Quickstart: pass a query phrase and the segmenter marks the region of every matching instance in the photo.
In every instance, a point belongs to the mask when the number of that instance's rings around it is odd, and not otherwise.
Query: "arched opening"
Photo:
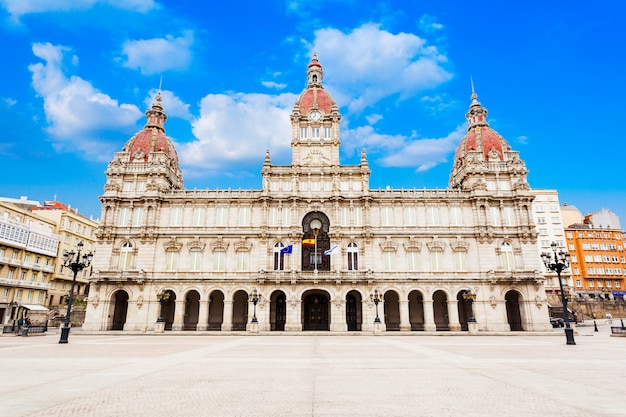
[[[384,315],[386,327],[386,331],[400,331],[399,295],[394,291],[387,291],[384,296]]]
[[[346,313],[347,331],[362,331],[362,299],[361,294],[357,291],[352,290],[348,293],[346,297]]]
[[[435,323],[437,331],[442,331],[449,330],[449,323],[448,302],[446,293],[441,290],[437,290],[433,295],[433,310]]]
[[[128,304],[129,296],[127,292],[123,290],[118,290],[113,296],[113,301],[114,307],[113,311],[112,320],[111,330],[124,330],[124,326],[126,322],[127,316]]]
[[[164,320],[165,324],[164,329],[167,330],[172,330],[174,319],[175,310],[176,302],[176,296],[174,292],[170,290],[165,291],[169,294],[169,298],[163,301],[161,305],[162,305],[162,316]]]
[[[286,315],[286,294],[282,291],[274,291],[270,298],[270,331],[285,331]]]
[[[303,296],[302,309],[302,322],[304,331],[313,330],[329,330],[330,324],[329,320],[330,316],[330,309],[329,296],[327,292],[320,290],[312,290],[304,292]]]
[[[425,328],[424,323],[424,313],[423,296],[421,292],[417,290],[414,290],[409,293],[408,301],[409,305],[409,319],[412,331],[424,331]]]
[[[284,270],[285,259],[284,244],[280,242],[279,242],[274,245],[273,254],[274,254],[273,265],[273,270],[280,270],[280,271]]]
[[[511,290],[506,293],[505,298],[506,303],[507,319],[510,326],[510,331],[523,331],[522,319],[520,307],[520,295],[517,291]]]
[[[245,331],[248,320],[248,295],[244,290],[239,290],[234,294],[233,301],[232,310],[232,331]]]
[[[324,252],[330,248],[330,238],[328,235],[330,224],[328,217],[323,212],[311,212],[305,216],[302,222],[303,232],[301,268],[304,271],[312,271],[316,270],[323,271],[330,271],[330,255],[324,255]]]
[[[216,290],[210,293],[209,300],[209,313],[207,329],[213,331],[220,330],[223,322],[224,308],[224,295],[220,290]]]
[[[197,291],[193,290],[187,293],[185,301],[185,310],[184,317],[183,330],[191,330],[196,331],[199,319],[199,313],[200,295]]]
[[[458,313],[462,331],[468,331],[468,323],[471,316],[470,311],[470,306],[469,301],[464,298],[465,290],[459,292],[456,297],[457,301]]]

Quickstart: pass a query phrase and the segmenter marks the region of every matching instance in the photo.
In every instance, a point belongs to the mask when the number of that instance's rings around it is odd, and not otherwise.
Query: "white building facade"
[[[323,69],[315,55],[307,67],[308,85],[297,100],[291,114],[292,165],[273,165],[268,150],[262,166],[262,188],[257,190],[185,190],[175,150],[164,129],[165,115],[159,95],[147,113],[147,126],[129,140],[108,166],[90,295],[84,329],[95,330],[154,331],[161,323],[166,330],[231,331],[448,331],[475,329],[482,332],[551,330],[532,212],[532,195],[524,162],[486,122],[487,113],[473,92],[468,114],[469,130],[457,149],[448,189],[369,189],[370,170],[364,150],[359,165],[342,165],[339,158],[341,113],[322,85]]]

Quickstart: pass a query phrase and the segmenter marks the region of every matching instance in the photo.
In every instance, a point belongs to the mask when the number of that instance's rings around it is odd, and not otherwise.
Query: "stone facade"
[[[107,170],[101,222],[85,326],[89,330],[155,331],[164,330],[265,331],[423,331],[476,329],[485,332],[518,330],[541,331],[550,329],[544,285],[531,206],[533,200],[524,163],[503,138],[487,125],[485,110],[474,92],[468,114],[469,131],[458,147],[448,189],[369,189],[370,170],[364,150],[359,165],[341,165],[339,158],[341,113],[323,86],[323,70],[315,55],[307,68],[308,85],[295,104],[291,116],[292,165],[274,165],[267,150],[262,168],[261,190],[185,190],[176,152],[164,129],[165,116],[159,95],[147,113],[148,123],[114,158]]]

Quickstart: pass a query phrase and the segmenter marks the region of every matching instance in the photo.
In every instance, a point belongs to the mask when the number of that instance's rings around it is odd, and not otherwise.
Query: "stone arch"
[[[287,308],[287,296],[283,290],[277,289],[272,292],[270,298],[270,331],[284,331],[285,329]]]
[[[468,323],[472,317],[470,304],[464,297],[464,296],[468,290],[462,290],[458,292],[456,297],[459,320],[461,327],[461,331],[469,331]]]
[[[519,291],[512,289],[507,291],[505,295],[505,300],[507,317],[507,321],[510,327],[511,331],[524,331],[524,321],[523,300],[522,295]]]
[[[224,315],[224,294],[220,289],[216,289],[211,291],[209,295],[209,305],[207,330],[215,331],[216,330],[220,331],[223,323]]]
[[[329,292],[323,289],[310,289],[303,292],[301,300],[302,316],[302,328],[304,331],[311,330],[330,330],[331,310],[331,298]]]
[[[448,295],[445,291],[440,289],[435,291],[432,296],[433,304],[433,309],[434,319],[437,331],[442,331],[449,330],[449,323],[448,300]]]
[[[245,290],[241,289],[234,292],[233,296],[232,305],[232,331],[242,331],[246,330],[246,326],[248,322],[248,294]]]
[[[399,293],[395,290],[387,290],[384,294],[384,320],[386,327],[386,331],[400,331],[400,304]]]
[[[301,271],[313,271],[316,269],[320,271],[330,271],[330,255],[322,255],[326,250],[330,249],[330,239],[329,235],[330,225],[330,221],[327,215],[319,211],[312,211],[305,215],[302,221],[303,241],[302,240]],[[316,220],[321,223],[321,227],[315,236],[315,229],[311,228],[311,223]]]
[[[199,292],[194,289],[187,291],[185,298],[185,307],[183,325],[183,330],[197,330],[199,319],[200,297]]]
[[[425,329],[424,302],[424,297],[423,293],[419,290],[412,290],[408,296],[409,320],[411,327],[411,331],[424,331]]]
[[[346,322],[348,331],[362,331],[362,326],[363,319],[362,304],[363,299],[360,292],[356,290],[349,290],[345,297],[346,303]]]
[[[126,323],[127,318],[129,295],[127,291],[123,290],[116,290],[111,296],[111,311],[110,318],[111,316],[110,330],[123,330]]]
[[[174,291],[170,289],[160,291],[168,294],[167,300],[164,299],[160,304],[160,313],[159,317],[162,317],[165,324],[164,326],[164,330],[172,330],[172,328],[174,321],[176,305],[176,295]]]

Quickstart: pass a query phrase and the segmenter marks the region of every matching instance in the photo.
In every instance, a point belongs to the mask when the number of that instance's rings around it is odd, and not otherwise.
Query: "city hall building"
[[[456,150],[447,189],[369,189],[370,171],[365,150],[358,165],[342,165],[339,159],[341,114],[334,100],[323,87],[323,69],[315,55],[307,66],[307,86],[294,104],[290,119],[292,160],[290,165],[273,165],[269,151],[259,157],[262,178],[260,190],[185,190],[176,150],[165,132],[166,114],[159,94],[146,114],[147,124],[115,154],[107,168],[102,203],[102,212],[84,330],[157,331],[277,331],[386,332],[475,330],[480,332],[541,331],[550,329],[544,282],[531,209],[532,199],[525,164],[507,142],[486,123],[487,112],[473,92],[467,115],[468,131]]]

